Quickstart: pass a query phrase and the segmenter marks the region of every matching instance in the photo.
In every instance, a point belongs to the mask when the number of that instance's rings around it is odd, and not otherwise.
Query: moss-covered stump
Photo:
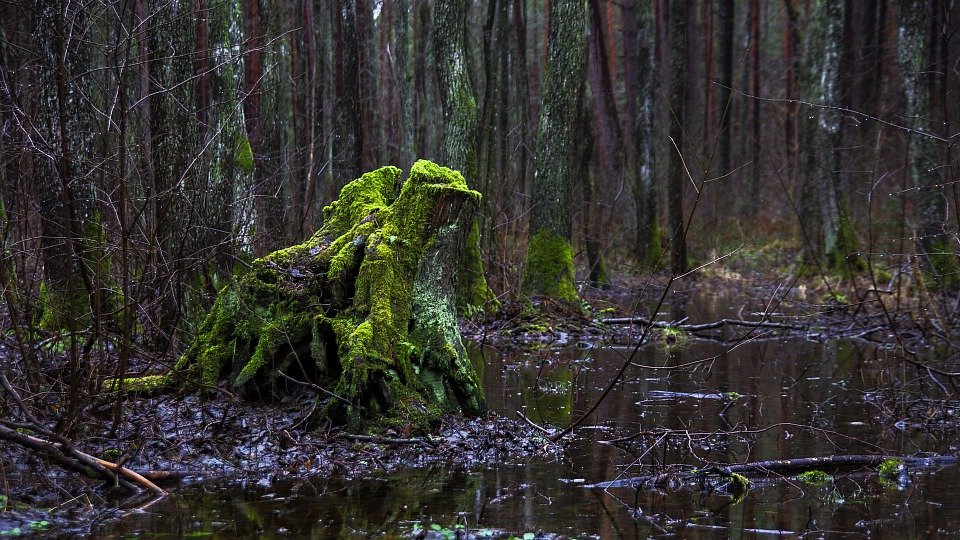
[[[369,424],[424,427],[444,413],[459,410],[471,417],[485,413],[485,404],[478,378],[463,348],[456,320],[455,296],[458,273],[480,194],[469,189],[460,173],[421,160],[413,166],[409,179],[400,187],[401,170],[387,166],[347,184],[339,199],[324,209],[325,225],[308,241],[255,260],[250,271],[222,290],[189,350],[170,374],[192,386],[212,386],[223,380],[250,395],[272,394],[291,377],[319,386],[332,394],[325,411],[334,421],[358,428]]]

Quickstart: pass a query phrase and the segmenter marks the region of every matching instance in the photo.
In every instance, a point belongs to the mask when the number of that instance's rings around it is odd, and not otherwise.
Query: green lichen
[[[570,242],[549,229],[541,229],[529,241],[522,286],[523,292],[533,295],[541,295],[567,302],[572,305],[579,305],[580,301],[574,284],[573,263],[573,251]]]
[[[811,471],[806,471],[796,476],[796,480],[809,485],[818,486],[827,484],[833,481],[833,477],[825,472],[818,470],[809,470]]]
[[[426,161],[418,161],[398,194],[400,170],[389,166],[364,175],[344,188],[338,201],[325,208],[325,225],[304,244],[280,250],[253,262],[247,273],[222,290],[186,355],[175,366],[174,375],[191,387],[212,387],[225,377],[233,386],[255,395],[272,394],[281,383],[278,372],[307,379],[337,396],[329,401],[323,412],[354,430],[374,425],[423,428],[444,414],[460,410],[469,415],[481,415],[486,409],[478,379],[460,340],[454,304],[458,269],[471,218],[480,201],[480,194],[468,188],[460,174]]]

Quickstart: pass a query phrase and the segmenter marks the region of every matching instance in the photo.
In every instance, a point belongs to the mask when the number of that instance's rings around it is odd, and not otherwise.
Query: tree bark
[[[686,146],[684,135],[688,89],[687,80],[687,18],[691,5],[689,0],[670,2],[670,68],[669,105],[671,109],[670,136],[672,143],[668,151],[668,211],[673,272],[680,274],[686,272],[688,265],[684,222],[683,203],[685,187],[690,180],[686,177],[682,154]]]
[[[130,389],[156,387],[178,382],[189,387],[212,387],[223,379],[250,395],[271,395],[286,384],[286,376],[307,381],[333,395],[323,412],[334,421],[356,430],[368,425],[426,428],[443,414],[460,410],[471,417],[485,413],[485,403],[478,379],[462,345],[456,319],[454,297],[460,263],[480,194],[468,189],[460,173],[419,160],[401,189],[401,170],[389,166],[362,176],[344,188],[339,199],[325,209],[325,224],[310,240],[254,261],[249,272],[221,291],[213,308],[201,326],[195,341],[170,374],[159,379],[132,379],[127,382]]]
[[[361,90],[359,67],[362,38],[359,32],[355,0],[338,0],[339,9],[336,15],[337,19],[335,62],[336,117],[333,149],[336,181],[334,186],[338,189],[360,174],[364,143],[364,136],[360,105],[358,100]]]
[[[930,3],[922,0],[902,1],[898,9],[900,38],[897,51],[906,90],[907,117],[913,120],[913,131],[908,134],[908,155],[907,164],[912,185],[916,190],[915,202],[916,228],[916,250],[927,273],[939,284],[958,281],[955,257],[955,247],[951,248],[950,236],[945,229],[947,195],[944,187],[949,183],[948,168],[943,166],[936,136],[945,137],[938,125],[944,126],[943,117],[934,105],[938,100],[937,89],[945,89],[945,74],[948,70],[943,64],[944,53],[937,50],[943,46],[938,39],[930,37],[940,35],[936,13],[931,12]]]
[[[734,13],[734,0],[718,0],[718,12],[719,26],[718,39],[719,83],[717,91],[717,108],[719,112],[718,143],[718,164],[717,171],[718,175],[728,174],[731,170],[731,132],[730,127],[732,115],[731,101],[733,80],[733,65]]]
[[[570,193],[575,169],[571,158],[574,149],[575,129],[585,81],[586,57],[586,13],[584,4],[576,0],[552,0],[549,4],[549,24],[547,48],[547,62],[549,66],[543,86],[534,158],[534,170],[532,190],[532,203],[525,268],[521,288],[525,295],[542,295],[579,305],[579,297],[574,285],[573,256],[571,241],[571,200]]]

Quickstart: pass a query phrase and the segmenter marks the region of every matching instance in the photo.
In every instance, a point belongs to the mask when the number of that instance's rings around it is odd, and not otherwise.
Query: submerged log
[[[329,398],[324,413],[335,422],[356,429],[371,425],[424,428],[449,411],[477,417],[486,411],[479,379],[465,352],[457,325],[455,302],[458,273],[480,194],[468,188],[460,173],[421,160],[413,166],[409,179],[401,185],[401,170],[388,166],[364,175],[343,188],[339,199],[324,209],[325,225],[307,241],[253,261],[250,271],[220,291],[193,344],[164,381],[209,388],[223,381],[249,395],[270,395],[294,378],[324,389]]]

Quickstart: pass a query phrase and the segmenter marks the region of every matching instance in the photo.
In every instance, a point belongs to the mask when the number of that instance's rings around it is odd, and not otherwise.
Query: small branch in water
[[[531,426],[545,434],[551,436],[555,434],[555,430],[550,430],[539,425],[527,417],[521,412],[517,410],[516,415],[526,422]]]
[[[610,318],[602,320],[603,324],[620,325],[633,324],[658,328],[667,328],[683,330],[693,332],[716,329],[725,326],[738,326],[757,327],[801,331],[806,331],[809,327],[805,325],[772,322],[763,320],[753,321],[738,319],[721,319],[713,322],[700,324],[680,324],[663,321],[653,321],[640,317],[627,317],[625,318]]]

